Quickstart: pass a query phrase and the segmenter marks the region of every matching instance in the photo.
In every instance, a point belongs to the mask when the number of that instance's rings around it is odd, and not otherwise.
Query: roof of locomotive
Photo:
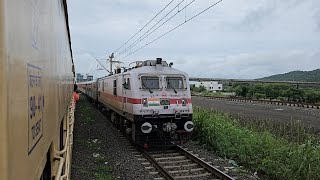
[[[124,71],[120,73],[115,74],[99,78],[97,79],[103,79],[112,77],[117,76],[122,74],[124,75],[129,74],[137,76],[141,74],[145,74],[152,75],[150,74],[159,75],[167,74],[176,75],[183,75],[188,78],[188,74],[184,72],[177,69],[171,67],[172,64],[168,65],[169,64],[165,61],[156,62],[158,61],[156,60],[147,60],[145,61],[137,61],[136,64],[137,64],[135,67],[127,69]]]
[[[127,70],[129,71],[122,73],[125,74],[157,74],[157,75],[164,74],[176,74],[183,75],[187,76],[187,73],[184,72],[174,68],[167,66],[155,65],[157,66],[144,66],[132,69],[133,70]]]

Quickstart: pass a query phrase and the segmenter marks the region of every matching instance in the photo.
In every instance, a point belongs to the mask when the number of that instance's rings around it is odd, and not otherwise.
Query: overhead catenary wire
[[[96,65],[95,63],[90,70],[89,70],[87,74],[91,74],[91,72],[93,72]]]
[[[211,5],[205,9],[188,19],[184,21],[184,22],[180,24],[163,34],[151,41],[147,43],[143,46],[126,55],[125,57],[121,58],[122,59],[123,59],[133,54],[147,46],[158,40],[168,34],[185,24],[195,18],[203,13],[208,10],[222,2],[224,0],[220,0],[215,3]]]
[[[106,71],[110,73],[110,72],[98,59],[90,54],[89,55],[95,59]]]
[[[124,46],[131,40],[139,33],[148,25],[160,14],[175,0],[172,0],[162,9],[149,21],[137,32],[123,44],[113,52],[115,53],[119,50]]]
[[[194,2],[197,0],[193,0],[182,8],[183,9],[180,9],[174,14],[160,25],[153,30],[152,29],[158,24],[167,16],[182,3],[185,1],[183,0],[177,5],[161,19],[153,26],[147,31],[142,35],[141,35],[139,39],[138,39],[134,42],[126,49],[119,53],[117,56],[119,56],[125,53],[131,49],[146,38],[148,37],[161,27],[168,22],[185,9],[189,6]],[[149,32],[151,33],[148,33]]]
[[[93,65],[95,66],[91,66],[93,67],[89,70],[91,71],[87,71],[89,72],[85,74],[91,74],[96,71],[98,70],[103,70],[105,70],[100,68],[100,69],[99,68],[100,66],[98,65],[101,65],[96,62],[97,63]],[[103,59],[98,60],[101,62],[102,60]]]
[[[170,14],[178,7],[178,12],[180,12],[179,7],[180,3],[181,5],[183,1],[186,1],[184,0],[183,0],[180,2],[173,8],[164,16],[150,28],[143,34],[137,39],[126,48],[115,56],[121,56],[119,55],[123,54],[129,50],[141,41],[143,41],[140,39],[144,37],[142,36],[144,36],[149,32],[157,25],[163,20]],[[173,16],[174,17],[177,13]]]

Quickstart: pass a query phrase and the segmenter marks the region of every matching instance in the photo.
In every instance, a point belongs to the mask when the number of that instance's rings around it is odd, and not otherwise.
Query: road
[[[192,97],[192,101],[193,105],[194,105],[211,109],[232,114],[235,114],[245,118],[254,119],[268,119],[280,122],[290,122],[300,120],[304,126],[308,127],[312,127],[320,131],[320,109],[314,109],[298,107],[293,107],[277,105],[264,104],[258,103],[242,102],[238,102],[223,100],[212,99],[208,99],[200,97]]]

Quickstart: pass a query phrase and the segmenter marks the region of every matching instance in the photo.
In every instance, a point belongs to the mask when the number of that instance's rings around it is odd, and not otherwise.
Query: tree
[[[206,88],[202,85],[200,86],[199,87],[199,92],[205,92],[206,90]]]

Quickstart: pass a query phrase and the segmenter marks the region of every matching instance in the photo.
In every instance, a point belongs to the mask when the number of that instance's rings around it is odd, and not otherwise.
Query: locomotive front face
[[[166,116],[171,117],[175,116],[175,119],[180,119],[181,116],[184,116],[192,113],[191,97],[189,96],[190,91],[188,91],[186,79],[183,75],[161,75],[155,76],[147,75],[143,75],[139,77],[140,83],[140,93],[142,101],[141,106],[139,109],[138,114],[145,115],[161,116],[164,117]]]
[[[136,121],[140,127],[141,133],[147,137],[150,144],[157,144],[161,145],[165,144],[180,143],[188,139],[194,127],[192,121],[192,108],[189,84],[185,75],[179,74],[160,74],[156,75],[148,74],[142,74],[138,76],[139,93],[141,98],[141,104],[140,104],[134,108]],[[159,141],[158,137],[163,138],[158,142]]]

